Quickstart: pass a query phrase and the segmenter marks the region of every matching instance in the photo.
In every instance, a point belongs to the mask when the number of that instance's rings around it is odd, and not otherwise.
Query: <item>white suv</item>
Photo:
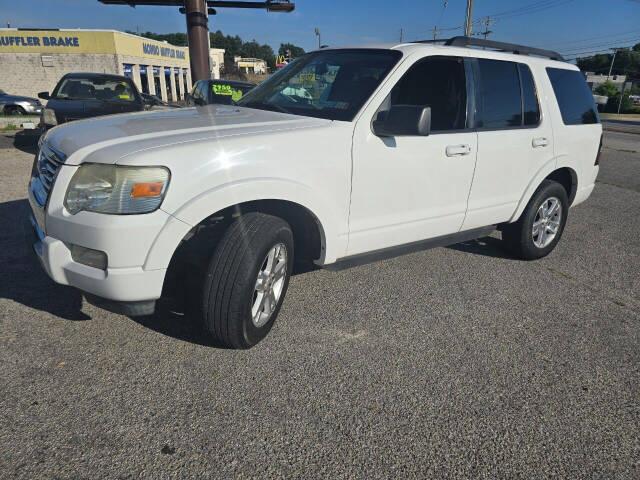
[[[533,259],[547,255],[560,240],[570,208],[590,196],[597,176],[602,129],[591,92],[577,68],[551,52],[513,45],[456,37],[445,44],[409,43],[371,48],[324,49],[304,55],[265,81],[232,106],[217,105],[112,116],[74,122],[50,130],[40,143],[29,188],[36,253],[53,281],[82,289],[89,301],[111,310],[135,316],[153,313],[156,301],[171,285],[184,287],[210,333],[227,346],[246,349],[261,340],[271,328],[281,306],[295,263],[342,268],[426,247],[456,243],[501,230],[505,246],[518,258]]]

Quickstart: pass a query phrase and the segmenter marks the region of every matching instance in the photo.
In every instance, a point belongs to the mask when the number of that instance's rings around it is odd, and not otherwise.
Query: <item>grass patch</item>
[[[40,116],[38,115],[0,115],[0,120],[4,119],[7,120],[24,120],[26,121],[40,118]]]
[[[5,132],[14,131],[18,129],[18,127],[17,126],[12,124],[8,124],[0,130],[0,131]]]
[[[624,114],[604,113],[600,113],[600,117],[606,119],[618,119],[622,120],[626,119],[633,120],[640,120],[640,114]]]

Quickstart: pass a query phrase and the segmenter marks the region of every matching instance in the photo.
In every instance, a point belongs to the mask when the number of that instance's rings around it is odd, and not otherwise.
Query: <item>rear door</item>
[[[473,67],[476,95],[476,123],[478,135],[478,152],[476,168],[469,198],[468,209],[463,229],[470,229],[508,221],[514,213],[527,187],[538,171],[547,163],[554,161],[552,122],[541,110],[538,91],[540,91],[529,66],[523,63],[474,57],[471,61]]]

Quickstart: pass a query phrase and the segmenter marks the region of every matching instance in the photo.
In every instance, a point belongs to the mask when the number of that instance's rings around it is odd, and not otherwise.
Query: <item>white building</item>
[[[254,58],[250,58],[234,57],[234,61],[236,66],[239,70],[243,70],[247,73],[262,74],[267,74],[267,64],[265,60],[261,59]]]

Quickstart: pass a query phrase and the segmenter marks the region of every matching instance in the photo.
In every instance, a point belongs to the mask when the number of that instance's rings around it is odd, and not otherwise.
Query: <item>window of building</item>
[[[564,124],[569,125],[592,124],[599,123],[599,118],[597,112],[593,95],[586,83],[580,71],[554,68],[546,68],[547,72],[551,82],[560,110]]]
[[[433,132],[464,129],[466,125],[466,109],[467,99],[465,69],[463,59],[455,57],[429,57],[417,62],[409,69],[395,86],[390,95],[390,104],[386,108],[397,105],[431,106],[431,128]]]

